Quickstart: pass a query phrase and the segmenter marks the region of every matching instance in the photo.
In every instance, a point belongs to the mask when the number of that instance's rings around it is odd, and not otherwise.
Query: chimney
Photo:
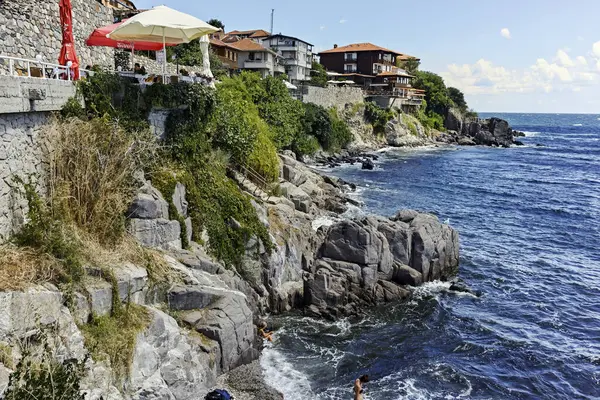
[[[337,49],[338,47],[338,45],[336,44],[334,44],[334,49]]]

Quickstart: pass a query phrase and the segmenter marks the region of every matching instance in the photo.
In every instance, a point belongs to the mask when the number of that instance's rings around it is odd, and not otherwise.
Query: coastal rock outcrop
[[[386,124],[384,133],[386,138],[387,144],[394,147],[413,147],[422,146],[430,142],[430,140],[425,133],[425,130],[419,121],[411,115],[405,114],[400,114],[398,117],[391,120]]]
[[[514,138],[523,134],[512,129],[507,121],[499,118],[479,119],[474,119],[464,118],[458,110],[450,109],[446,115],[445,124],[447,132],[439,135],[438,141],[451,144],[455,144],[468,146],[473,145],[478,145],[502,147],[509,147],[514,144],[520,144]]]
[[[416,285],[438,279],[447,280],[454,274],[458,265],[458,233],[450,227],[440,223],[436,216],[404,210],[392,219],[370,216],[355,220],[344,220],[329,228],[314,265],[305,280],[305,303],[310,314],[319,316],[330,317],[355,313],[366,304],[373,304],[405,298],[410,294],[405,285]]]

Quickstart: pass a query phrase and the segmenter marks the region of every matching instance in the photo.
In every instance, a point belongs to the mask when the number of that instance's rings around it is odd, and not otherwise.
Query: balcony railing
[[[73,71],[70,67],[52,63],[45,62],[40,60],[28,59],[4,55],[0,55],[0,71],[3,71],[5,75],[18,76],[34,78],[47,79],[66,80],[70,81],[73,77]],[[93,73],[92,71],[88,71],[80,68],[80,76],[84,73]]]

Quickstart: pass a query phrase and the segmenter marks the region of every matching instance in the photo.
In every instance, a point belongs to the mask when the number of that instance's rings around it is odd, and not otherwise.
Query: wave
[[[571,126],[577,127],[581,127],[584,125],[582,124],[578,123],[580,124],[574,124]]]
[[[319,228],[324,227],[329,227],[336,223],[340,221],[340,218],[331,217],[327,216],[321,216],[323,217],[319,217],[312,221],[311,228],[316,232]]]
[[[542,133],[538,131],[522,131],[522,133],[524,133],[526,137],[533,137],[538,135]]]
[[[274,348],[272,343],[269,343],[263,350],[260,360],[260,364],[264,373],[266,383],[283,393],[286,400],[303,400],[314,397],[308,377],[300,371],[296,370],[283,354]]]

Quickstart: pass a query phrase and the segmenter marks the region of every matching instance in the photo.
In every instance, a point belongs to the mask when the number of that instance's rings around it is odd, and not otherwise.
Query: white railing
[[[70,67],[35,59],[28,59],[4,55],[0,54],[0,68],[3,66],[8,68],[9,75],[14,76],[28,77],[45,79],[68,80],[72,80],[72,70]],[[83,72],[90,73],[91,71],[80,69]]]

